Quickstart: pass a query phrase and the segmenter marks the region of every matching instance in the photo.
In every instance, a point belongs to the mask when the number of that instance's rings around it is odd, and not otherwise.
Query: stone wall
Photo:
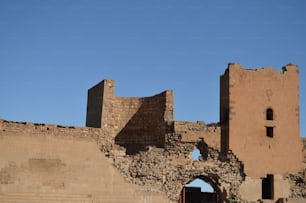
[[[92,127],[100,127],[112,137],[114,138],[117,144],[125,146],[129,154],[130,153],[134,153],[144,148],[149,145],[160,147],[164,147],[165,124],[169,121],[173,121],[173,93],[169,90],[153,96],[151,97],[120,97],[114,96],[114,80],[105,80],[100,83],[88,91],[88,99],[87,124],[92,123],[99,122],[99,115],[90,112],[97,112],[101,110],[101,125],[95,125]],[[92,118],[97,118],[97,121],[93,121]],[[90,115],[96,115],[91,117]]]
[[[86,124],[91,127],[78,127],[36,123],[0,121],[0,202],[40,203],[55,202],[113,203],[117,202],[162,203],[177,203],[183,186],[198,177],[211,185],[221,202],[253,202],[262,199],[262,178],[273,173],[273,187],[274,199],[267,202],[296,202],[305,197],[305,165],[302,167],[302,141],[299,137],[298,80],[297,67],[290,65],[284,68],[282,73],[268,68],[253,70],[243,70],[239,64],[230,64],[225,74],[221,76],[220,109],[220,124],[206,124],[202,122],[173,121],[173,91],[166,91],[151,97],[114,97],[114,80],[105,80],[88,90],[88,102]],[[271,120],[266,119],[266,108],[273,108],[275,117]],[[275,128],[274,136],[266,137],[266,126]],[[199,149],[201,155],[199,160],[192,160],[192,151]]]
[[[203,138],[198,139],[187,136],[188,140],[183,141],[186,131],[197,131],[203,129],[209,131],[219,126],[207,126],[203,123],[173,122],[167,123],[167,133],[165,137],[165,148],[148,147],[144,150],[132,155],[128,155],[125,148],[116,144],[112,138],[100,128],[87,128],[23,122],[11,122],[0,120],[0,202],[17,201],[22,203],[29,202],[37,203],[54,202],[74,202],[81,201],[85,203],[137,202],[142,203],[161,203],[165,202],[177,203],[181,191],[184,185],[196,178],[200,178],[210,184],[221,199],[231,202],[248,202],[250,188],[243,169],[243,163],[230,151],[226,160],[220,160],[220,151],[206,144]],[[305,196],[305,172],[288,176],[288,180],[279,178],[285,185],[290,179],[290,197],[300,198]],[[199,149],[202,155],[199,161],[192,160],[191,154],[195,147]],[[255,189],[260,191],[260,183]],[[281,191],[285,187],[280,187],[277,191]]]
[[[124,98],[118,97],[114,99],[112,109],[112,115],[116,115],[119,121],[119,125],[123,124],[121,129],[117,134],[115,138],[115,142],[120,145],[125,146],[128,150],[132,149],[135,150],[137,145],[139,145],[139,149],[142,149],[148,146],[164,147],[164,136],[166,133],[166,122],[173,121],[173,98],[172,91],[166,91],[151,97],[139,98]],[[110,122],[114,122],[113,119],[106,117],[106,121]],[[133,113],[133,107],[135,110]]]
[[[100,148],[111,150],[114,145],[107,135],[103,133],[101,129],[91,128],[84,128],[54,125],[44,124],[8,122],[0,119],[0,203],[12,202],[25,203],[46,203],[50,202],[59,203],[69,203],[73,202],[92,203],[116,203],[120,202],[125,203],[167,203],[169,199],[160,191],[155,191],[149,187],[141,186],[127,182],[107,158],[107,154],[101,153]]]
[[[207,145],[216,149],[220,150],[221,142],[220,144],[221,133],[221,129],[219,124],[206,124],[202,121],[194,122],[179,121],[175,121],[174,124],[174,132],[176,133],[180,133],[182,137],[181,141],[184,142],[197,142],[201,140],[204,140]]]
[[[222,197],[226,198],[225,191],[229,191],[228,197],[237,199],[235,192],[243,179],[241,163],[234,158],[225,162],[218,161],[219,152],[207,146],[201,138],[193,141],[182,142],[182,132],[173,133],[173,122],[167,125],[169,132],[165,138],[167,144],[171,143],[172,147],[161,148],[151,147],[134,155],[127,155],[124,147],[117,145],[111,137],[100,128],[87,128],[23,122],[11,122],[0,119],[0,151],[1,155],[0,162],[0,199],[5,201],[18,199],[22,202],[46,202],[50,201],[59,202],[79,201],[88,202],[132,202],[132,198],[136,202],[177,202],[180,192],[185,184],[198,177],[209,181]],[[199,161],[192,161],[191,154],[194,148],[199,148],[202,152],[209,153]],[[195,126],[203,124],[185,124],[180,126],[181,131],[187,126]],[[117,167],[116,172],[112,166]],[[116,175],[119,171],[120,176]]]
[[[223,161],[219,161],[220,151],[208,146],[202,139],[189,140],[186,142],[182,142],[184,132],[173,132],[169,131],[166,136],[165,148],[148,147],[146,151],[141,151],[137,154],[126,156],[123,148],[120,154],[120,148],[114,148],[107,152],[109,158],[118,169],[129,182],[139,185],[147,186],[155,190],[164,192],[171,203],[177,203],[179,199],[183,186],[198,177],[211,185],[222,200],[235,201],[240,200],[238,193],[239,186],[244,179],[243,165],[233,154],[229,154],[229,159]],[[197,148],[200,150],[202,155],[199,161],[192,160],[192,151]],[[173,124],[169,123],[167,129],[173,129]],[[190,126],[191,124],[183,123]]]

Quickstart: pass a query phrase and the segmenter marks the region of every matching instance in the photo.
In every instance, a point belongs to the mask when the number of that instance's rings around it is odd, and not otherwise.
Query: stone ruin
[[[297,66],[290,64],[284,67],[282,73],[271,68],[251,69],[243,69],[240,64],[230,64],[220,79],[220,122],[206,125],[203,121],[194,122],[174,121],[173,92],[168,90],[154,96],[141,98],[132,97],[130,98],[114,96],[114,80],[105,80],[88,90],[86,127],[65,126],[0,120],[0,202],[61,202],[108,203],[137,202],[141,203],[166,202],[174,203],[217,202],[286,202],[297,203],[306,202],[306,139],[300,137],[299,126],[299,74]],[[184,186],[196,178],[203,180],[212,186],[215,192],[209,193],[195,192]],[[192,152],[196,149],[200,151],[200,160],[192,160]]]

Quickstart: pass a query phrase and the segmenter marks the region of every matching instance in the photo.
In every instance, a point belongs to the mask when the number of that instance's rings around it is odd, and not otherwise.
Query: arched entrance
[[[204,176],[198,176],[189,182],[185,185],[184,186],[180,194],[179,203],[220,203],[224,202],[222,200],[224,196],[221,191],[216,182],[211,178]]]

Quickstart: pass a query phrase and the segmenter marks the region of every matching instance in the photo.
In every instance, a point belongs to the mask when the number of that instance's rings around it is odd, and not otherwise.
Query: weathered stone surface
[[[291,193],[290,197],[297,198],[301,197],[306,198],[306,166],[303,170],[296,174],[289,174],[288,176],[291,186]]]
[[[295,173],[301,170],[303,166],[302,148],[302,143],[300,137],[299,116],[298,112],[299,106],[299,81],[298,66],[290,64],[284,67],[282,71],[278,71],[268,67],[256,69],[243,69],[240,64],[229,64],[227,70],[221,77],[221,96],[220,100],[221,126],[223,130],[222,140],[224,148],[232,150],[235,155],[245,164],[245,171],[247,175],[258,178],[262,178],[269,174],[277,174],[284,175],[287,173]],[[267,119],[267,109],[272,109],[272,119]],[[271,128],[272,132],[270,136],[267,135],[267,128]]]
[[[239,64],[230,64],[229,68],[221,78],[220,123],[212,124],[197,122],[173,121],[173,91],[166,91],[151,97],[135,98],[126,98],[114,96],[114,81],[110,80],[103,81],[88,91],[87,125],[92,127],[79,127],[20,122],[11,122],[0,119],[0,202],[41,203],[55,202],[114,203],[132,202],[147,203],[178,202],[184,185],[196,178],[200,178],[212,186],[218,198],[218,202],[289,202],[296,203],[305,202],[306,196],[306,170],[302,160],[306,152],[306,139],[299,139],[298,108],[298,74],[296,66],[287,65],[282,73],[269,68],[250,70],[243,70]],[[278,127],[276,137],[267,137],[262,134],[266,126]],[[276,119],[268,120],[265,116],[267,108],[274,108]],[[192,160],[192,151],[197,148],[201,154],[199,160]],[[268,200],[262,193],[265,189],[271,193]],[[269,174],[270,184],[263,186]],[[254,93],[261,95],[262,99],[254,98]],[[279,97],[288,99],[277,101]],[[301,148],[304,141],[304,152]],[[279,86],[285,86],[283,91]]]
[[[0,202],[6,203],[10,202],[27,203],[46,203],[50,202],[61,203],[81,202],[92,203],[115,203],[124,202],[129,203],[136,202],[140,203],[147,202],[152,202],[159,203],[168,201],[165,195],[159,191],[155,191],[150,188],[139,187],[135,184],[130,184],[125,181],[117,170],[110,163],[105,156],[100,150],[98,137],[111,148],[112,145],[99,129],[71,127],[26,123],[16,123],[8,122],[1,120],[0,136]]]

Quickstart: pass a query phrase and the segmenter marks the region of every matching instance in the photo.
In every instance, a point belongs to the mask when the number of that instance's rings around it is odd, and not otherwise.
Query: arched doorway
[[[189,182],[185,184],[180,194],[179,203],[221,203],[223,195],[216,183],[210,178],[205,176],[200,176],[193,179]]]

